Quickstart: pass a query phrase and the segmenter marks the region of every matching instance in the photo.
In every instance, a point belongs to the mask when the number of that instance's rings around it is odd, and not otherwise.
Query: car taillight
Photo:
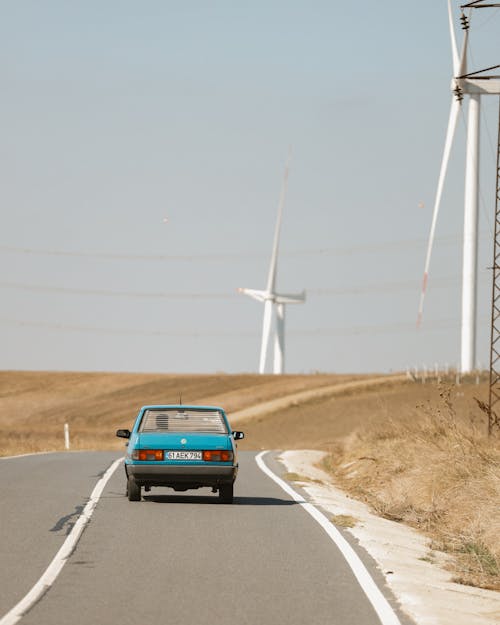
[[[203,453],[203,460],[210,462],[210,461],[217,462],[228,462],[233,460],[233,452],[226,450],[204,450]]]
[[[149,450],[135,450],[132,456],[134,460],[145,461],[164,461],[164,454],[163,450]]]

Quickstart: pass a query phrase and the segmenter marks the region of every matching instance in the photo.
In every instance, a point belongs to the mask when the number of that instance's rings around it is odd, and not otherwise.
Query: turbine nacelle
[[[460,83],[463,93],[467,95],[498,95],[500,92],[500,79],[491,77],[486,77],[482,78],[478,77],[469,77],[467,78],[457,79]]]
[[[244,288],[238,288],[238,292],[246,295],[260,302],[270,301],[276,304],[298,304],[306,302],[306,293],[304,289],[301,293],[291,294],[286,294],[272,293],[267,291]]]

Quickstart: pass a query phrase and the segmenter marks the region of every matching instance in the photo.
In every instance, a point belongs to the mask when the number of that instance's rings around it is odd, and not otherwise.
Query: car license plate
[[[202,451],[166,451],[165,454],[167,460],[202,460]]]

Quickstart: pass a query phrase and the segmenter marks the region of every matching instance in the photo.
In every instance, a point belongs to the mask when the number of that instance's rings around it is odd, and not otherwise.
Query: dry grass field
[[[294,392],[355,379],[355,376],[341,376],[321,375],[313,376],[205,375],[172,375],[150,374],[12,372],[4,371],[0,373],[0,455],[64,449],[63,423],[69,423],[72,449],[123,449],[123,441],[115,438],[116,428],[131,427],[139,408],[144,404],[178,403],[181,395],[184,404],[222,405],[229,414],[247,407]]]
[[[457,398],[455,389],[443,386],[438,392],[439,397],[434,401],[406,408],[404,420],[393,414],[385,423],[379,422],[369,428],[358,430],[339,442],[326,460],[326,467],[335,477],[336,483],[356,498],[366,501],[377,514],[412,526],[427,534],[432,540],[428,556],[429,562],[435,558],[435,550],[451,555],[450,565],[456,582],[500,591],[500,438],[499,433],[489,439],[485,434],[485,423],[480,411],[471,405],[468,417],[466,412],[458,415],[454,405],[460,406],[467,392]]]
[[[123,449],[123,442],[113,435],[118,427],[130,427],[139,407],[148,403],[177,403],[181,392],[183,403],[222,405],[230,415],[257,404],[316,389],[322,396],[293,401],[291,405],[270,412],[239,419],[236,427],[245,431],[246,437],[240,444],[240,449],[321,449],[328,452],[327,465],[335,481],[354,496],[367,501],[380,515],[416,526],[432,538],[432,549],[448,552],[456,581],[500,590],[500,435],[487,439],[485,415],[478,408],[475,398],[486,400],[487,384],[467,380],[462,385],[411,382],[395,376],[374,384],[371,376],[311,375],[264,376],[254,375],[184,375],[20,372],[0,372],[0,455],[64,449],[63,424],[69,423],[72,449]]]

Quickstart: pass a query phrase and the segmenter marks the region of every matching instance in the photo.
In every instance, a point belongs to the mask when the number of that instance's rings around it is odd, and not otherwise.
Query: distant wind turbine
[[[467,73],[467,54],[469,27],[468,18],[462,13],[461,20],[464,33],[461,54],[459,54],[456,41],[451,4],[448,0],[448,13],[453,63],[452,100],[443,156],[438,183],[425,262],[417,325],[421,323],[428,280],[430,263],[438,214],[448,165],[457,123],[461,111],[463,96],[469,96],[467,131],[463,249],[462,302],[461,355],[461,371],[466,374],[475,368],[476,352],[477,265],[479,176],[480,99],[482,95],[500,95],[500,81],[497,76],[483,75],[490,69],[477,72]],[[472,2],[468,6],[477,6],[479,2]]]
[[[285,304],[303,304],[306,298],[305,291],[298,294],[280,294],[276,292],[276,285],[279,241],[283,209],[286,195],[288,179],[290,156],[290,152],[285,167],[284,177],[280,195],[276,225],[275,229],[273,247],[266,289],[260,290],[240,288],[239,292],[243,293],[264,304],[264,310],[262,340],[259,367],[259,373],[264,374],[267,356],[267,351],[271,329],[273,311],[275,307],[275,336],[273,373],[278,374],[284,373],[285,343]]]

